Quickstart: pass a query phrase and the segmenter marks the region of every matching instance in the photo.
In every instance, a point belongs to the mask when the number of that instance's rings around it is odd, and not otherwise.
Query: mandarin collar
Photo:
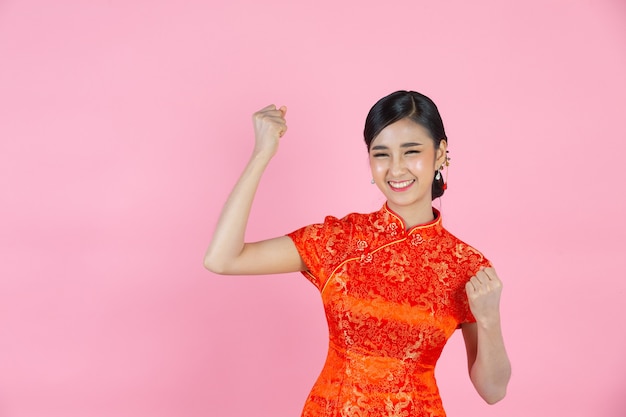
[[[440,211],[433,207],[432,208],[435,218],[429,222],[417,225],[414,226],[407,230],[403,219],[391,209],[388,206],[387,202],[385,202],[381,211],[385,220],[388,225],[396,224],[395,230],[397,228],[399,233],[405,233],[409,235],[413,233],[417,233],[418,231],[437,230],[442,228],[442,220]]]

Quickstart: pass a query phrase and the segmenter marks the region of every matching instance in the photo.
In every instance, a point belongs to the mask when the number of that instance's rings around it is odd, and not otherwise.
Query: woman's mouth
[[[388,184],[393,191],[401,192],[411,187],[415,181],[415,179],[411,179],[413,180],[399,181],[388,181]]]

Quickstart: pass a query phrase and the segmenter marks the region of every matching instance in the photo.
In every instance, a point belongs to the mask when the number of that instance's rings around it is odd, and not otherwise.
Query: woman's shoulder
[[[360,226],[365,226],[375,221],[380,215],[378,211],[366,213],[362,212],[355,212],[357,211],[339,216],[331,215],[325,215],[323,222],[318,223],[313,225],[322,226],[327,225],[347,227]]]
[[[367,233],[373,228],[376,223],[376,213],[368,213],[352,212],[339,217],[332,215],[326,215],[322,222],[310,224],[293,233],[305,234],[308,238],[317,239],[349,240]]]
[[[442,226],[443,238],[448,241],[448,245],[455,256],[459,259],[464,259],[471,258],[478,261],[482,261],[489,262],[483,253],[474,246],[466,241],[458,237]]]
[[[352,212],[348,214],[337,220],[343,223],[355,225],[366,225],[372,222],[377,216],[378,212],[365,213],[357,212]]]

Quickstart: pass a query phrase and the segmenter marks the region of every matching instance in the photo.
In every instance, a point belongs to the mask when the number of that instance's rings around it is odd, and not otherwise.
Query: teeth
[[[412,183],[413,183],[413,180],[406,180],[408,181],[398,182],[391,182],[390,180],[389,184],[394,188],[402,188],[406,187]]]

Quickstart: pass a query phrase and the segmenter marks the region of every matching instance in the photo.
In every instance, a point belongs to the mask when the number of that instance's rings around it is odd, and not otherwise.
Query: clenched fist
[[[489,324],[500,320],[499,306],[502,288],[502,283],[493,268],[485,268],[480,270],[467,282],[465,287],[468,298],[471,311],[478,323]]]
[[[253,119],[255,134],[255,154],[263,155],[271,158],[277,151],[279,140],[285,133],[287,129],[286,121],[285,117],[287,109],[284,105],[277,109],[275,105],[270,105],[254,113]]]

